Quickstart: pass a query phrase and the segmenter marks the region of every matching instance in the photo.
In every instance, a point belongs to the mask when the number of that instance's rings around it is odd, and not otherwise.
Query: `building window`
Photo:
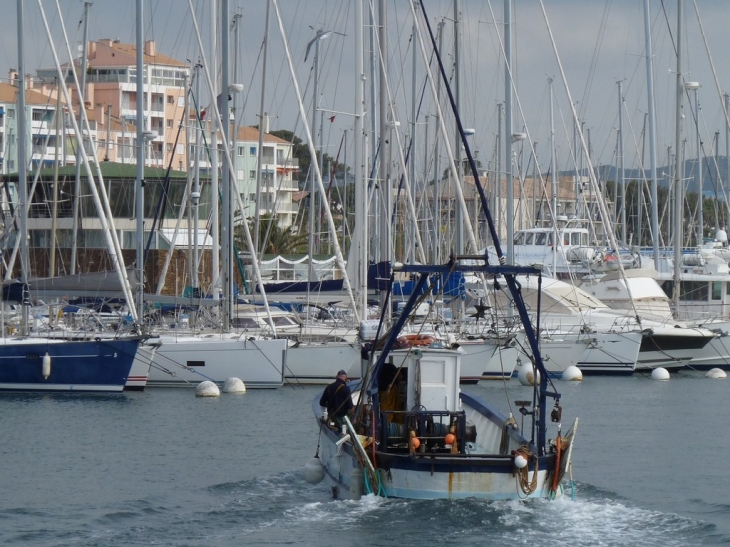
[[[172,143],[167,143],[166,148],[168,153],[172,152]]]
[[[244,151],[244,147],[239,145],[237,155],[239,156],[243,156],[245,152]]]
[[[172,128],[173,126],[173,121],[172,119],[168,119],[166,122],[167,128]]]
[[[257,154],[257,147],[253,146],[251,146],[249,150],[249,154],[252,156],[256,156]]]
[[[15,113],[14,109],[8,109],[7,113],[7,117],[9,118],[13,118],[15,117]]]
[[[185,147],[184,149],[184,144],[178,144],[176,148],[176,153],[180,155],[184,153]]]
[[[256,171],[254,170],[250,170],[249,173],[249,178],[251,179],[255,179],[256,177]]]
[[[174,104],[174,96],[172,95],[167,95],[167,103],[170,104]]]

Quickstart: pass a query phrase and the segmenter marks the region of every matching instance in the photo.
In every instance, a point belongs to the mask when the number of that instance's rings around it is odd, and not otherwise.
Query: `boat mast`
[[[514,185],[512,160],[513,130],[513,116],[512,101],[513,97],[512,64],[512,0],[504,0],[504,44],[505,66],[505,129],[504,133],[505,153],[506,201],[506,261],[511,265],[514,261]]]
[[[651,31],[651,18],[649,10],[649,0],[644,0],[644,35],[646,42],[646,88],[647,102],[649,106],[649,176],[651,180],[651,229],[652,249],[654,256],[654,267],[659,268],[659,199],[657,195],[659,186],[656,169],[657,160],[656,137],[656,116],[654,98],[654,54],[652,50]]]
[[[442,234],[441,230],[442,222],[442,216],[440,194],[441,192],[440,187],[441,177],[439,160],[440,148],[439,128],[440,124],[439,115],[439,110],[437,107],[434,140],[434,190],[433,217],[434,221],[433,232],[433,250],[432,263],[440,263],[441,259],[441,242]],[[438,24],[438,51],[443,52],[443,38],[445,21],[441,20]],[[437,82],[436,101],[440,105],[441,91],[441,81],[439,78]]]
[[[682,236],[682,215],[684,207],[683,200],[683,166],[681,150],[683,97],[685,92],[683,82],[683,56],[682,51],[683,39],[684,0],[677,0],[677,13],[676,67],[676,85],[675,138],[675,163],[674,167],[675,207],[674,254],[674,281],[673,294],[674,312],[676,317],[679,309],[680,289]]]
[[[198,240],[200,191],[200,156],[203,132],[200,121],[200,72],[201,64],[197,62],[194,68],[195,72],[195,99],[194,103],[195,111],[195,128],[194,169],[193,191],[191,195],[193,201],[194,217],[194,224],[195,236],[193,240],[193,288],[199,289],[199,255]]]
[[[553,238],[554,236],[552,259],[552,274],[556,276],[558,240],[558,221],[557,217],[558,193],[557,166],[555,140],[554,115],[554,90],[552,77],[547,80],[549,84],[550,106],[550,138],[551,160],[551,176],[552,182],[551,186],[552,194],[551,207],[552,211],[551,213],[553,229]]]
[[[460,22],[461,4],[460,0],[454,0],[454,63],[453,90],[456,108],[458,115],[461,115],[461,97],[460,74],[460,46],[461,42],[460,27]],[[458,255],[464,252],[463,235],[464,214],[460,207],[455,207],[455,249]],[[460,136],[457,125],[455,133],[455,140],[454,149],[456,164],[456,179],[455,184],[461,186],[464,169],[462,163]]]
[[[56,238],[58,205],[58,188],[60,144],[60,127],[61,105],[61,87],[60,78],[57,78],[57,99],[54,120],[55,131],[54,162],[53,202],[52,203],[52,220],[50,246],[49,271],[49,277],[55,277],[56,242]]]
[[[364,61],[363,0],[357,0],[355,12],[355,38],[356,54],[355,58],[356,68],[354,138],[354,169],[355,191],[355,225],[353,231],[356,236],[351,239],[351,244],[356,244],[360,247],[354,255],[351,251],[351,256],[357,256],[356,292],[357,313],[364,320],[367,316],[367,276],[369,255],[368,234],[367,180],[365,174],[363,152],[364,130],[364,102],[366,79],[364,69]]]
[[[621,229],[621,237],[624,243],[628,243],[626,216],[626,184],[625,175],[624,152],[623,110],[622,79],[617,82],[618,89],[619,127],[618,147],[620,178],[619,177],[621,192],[621,204],[619,217]],[[618,204],[618,198],[615,203]]]
[[[79,203],[81,191],[81,154],[80,149],[83,145],[83,135],[80,133],[76,135],[77,141],[75,186],[73,206],[72,251],[70,269],[70,275],[76,274],[79,220]],[[84,21],[83,42],[83,48],[81,70],[81,78],[79,94],[79,110],[78,125],[81,126],[82,120],[82,109],[85,108],[84,104],[85,96],[86,68],[88,56],[88,11],[93,2],[85,0],[83,20]]]
[[[415,46],[416,22],[415,19],[412,26],[412,39],[414,47],[412,49],[412,67],[411,90],[411,131],[408,158],[408,168],[409,172],[411,201],[415,202],[416,198],[416,145],[418,144],[417,133],[417,86],[416,82],[417,64],[417,49]],[[415,218],[413,224],[407,225],[406,232],[407,242],[415,242],[418,229],[418,218]],[[407,243],[404,247],[406,261],[416,261],[416,250],[413,245]],[[409,232],[413,230],[411,239]]]
[[[224,160],[221,169],[222,198],[221,203],[221,282],[223,295],[222,310],[222,330],[227,331],[230,326],[233,293],[232,286],[232,252],[233,248],[232,227],[231,173],[229,162]],[[220,12],[221,60],[221,86],[217,105],[221,118],[221,132],[226,143],[230,141],[230,131],[231,127],[229,101],[229,4],[228,0],[221,0]],[[235,157],[236,150],[234,148],[232,157]]]
[[[270,1],[266,0],[264,39],[262,57],[262,76],[261,93],[259,115],[259,130],[257,154],[256,184],[255,193],[254,230],[253,239],[256,251],[253,257],[254,261],[258,259],[261,244],[259,235],[260,225],[261,190],[264,130],[266,129],[265,116],[265,88],[267,69],[270,13]]]
[[[379,98],[378,102],[379,144],[378,180],[381,190],[380,211],[380,262],[392,260],[390,221],[391,209],[391,188],[388,176],[389,168],[386,151],[386,137],[388,129],[387,103],[388,91],[386,86],[387,72],[387,60],[388,56],[386,27],[387,23],[386,0],[379,0],[378,17],[379,15],[377,45],[379,52]],[[380,302],[382,308],[385,304],[386,293],[382,293]],[[392,124],[396,120],[390,120]],[[389,313],[384,316],[389,317]]]
[[[136,268],[137,282],[136,293],[136,309],[141,324],[143,323],[144,311],[143,307],[144,285],[144,249],[143,245],[144,233],[144,174],[145,158],[144,135],[144,55],[143,32],[143,0],[136,0],[136,104],[137,108],[136,115],[137,155],[136,178]]]
[[[25,89],[26,85],[24,55],[24,41],[23,37],[24,27],[24,0],[17,0],[18,52],[18,109],[17,113],[18,125],[18,143],[17,147],[18,157],[18,188],[20,211],[20,242],[21,280],[23,293],[22,310],[22,320],[20,328],[20,335],[27,335],[28,321],[28,303],[26,296],[28,278],[29,256],[27,237],[27,210],[28,205],[26,139],[27,135],[26,104]]]
[[[211,136],[210,155],[211,197],[210,201],[211,207],[210,219],[212,243],[212,255],[211,259],[213,283],[212,294],[214,300],[219,300],[220,264],[220,256],[219,209],[220,205],[219,186],[219,165],[218,129],[216,120],[220,117],[214,117],[211,121]],[[210,1],[211,13],[210,21],[211,29],[210,43],[211,57],[211,68],[213,66],[211,98],[214,109],[217,95],[216,90],[221,93],[218,87],[217,66],[217,1]],[[221,124],[220,131],[224,129]]]

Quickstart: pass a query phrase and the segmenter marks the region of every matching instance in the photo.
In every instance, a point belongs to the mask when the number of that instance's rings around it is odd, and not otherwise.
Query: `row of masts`
[[[398,125],[391,102],[385,98],[389,97],[387,70],[385,63],[386,54],[377,54],[380,58],[379,78],[370,78],[371,83],[376,80],[380,91],[376,94],[371,91],[374,102],[377,95],[381,99],[372,107],[377,107],[377,115],[370,117],[373,125],[377,122],[379,129],[369,133],[381,136],[381,145],[370,149],[371,157],[369,162],[363,161],[364,143],[367,136],[365,128],[356,124],[364,124],[365,109],[364,104],[365,73],[364,66],[356,68],[358,79],[364,83],[356,85],[356,92],[361,92],[363,96],[356,99],[355,128],[355,169],[356,191],[366,192],[367,165],[377,164],[378,173],[376,178],[379,182],[379,189],[374,194],[370,217],[378,219],[377,227],[374,231],[374,245],[367,245],[367,236],[357,236],[366,241],[359,244],[362,258],[357,261],[361,269],[365,268],[369,259],[383,260],[394,256],[391,212],[394,207],[391,192],[394,177],[390,171],[392,160],[390,156],[393,146],[386,147],[382,146],[383,136],[394,134],[397,141]],[[512,4],[511,0],[504,0],[504,40],[500,42],[503,46],[505,74],[504,129],[500,136],[498,150],[497,181],[501,180],[503,174],[506,181],[506,202],[504,224],[507,230],[506,245],[506,255],[509,262],[513,254],[512,244],[515,224],[514,211],[514,175],[516,168],[513,148],[518,134],[513,131],[513,97],[515,93],[515,86],[512,76],[512,27],[511,20]],[[211,220],[211,229],[213,233],[213,241],[221,241],[221,264],[217,264],[219,253],[213,252],[213,271],[220,271],[225,302],[232,302],[233,286],[232,231],[234,201],[231,197],[231,184],[230,159],[225,159],[220,169],[223,182],[221,190],[223,202],[229,205],[222,211],[221,234],[216,233],[219,223],[215,215]],[[654,106],[653,101],[653,74],[650,35],[648,31],[649,25],[649,1],[645,0],[645,24],[647,31],[647,73],[649,105],[650,159],[650,166],[647,172],[647,178],[651,178],[652,234],[658,234],[658,218],[656,193],[657,179]],[[454,243],[456,252],[463,252],[467,245],[475,245],[468,241],[473,237],[465,234],[465,228],[472,226],[467,222],[468,212],[464,204],[455,206]],[[326,33],[320,31],[314,42],[315,48],[315,90],[313,97],[311,132],[307,141],[313,145],[317,135],[317,118],[322,116],[323,109],[317,105],[318,97],[316,79],[318,70],[320,40]],[[320,228],[313,226],[314,222],[319,222],[320,215],[312,213],[321,207],[328,212],[329,208],[317,203],[317,195],[321,201],[325,193],[317,187],[317,177],[313,174],[310,179],[310,234],[320,232]],[[373,38],[374,46],[373,51],[387,52],[387,22],[385,18],[386,8],[385,2],[381,0],[379,7],[380,20],[377,25],[371,24],[369,28],[376,28],[376,34]],[[552,185],[551,217],[556,219],[558,206],[558,176],[557,161],[555,157],[554,125],[551,120],[551,150],[552,154],[550,173]],[[623,144],[624,138],[623,115],[619,114],[619,135],[617,156],[619,160],[620,185],[625,200],[626,188]],[[143,271],[143,236],[143,215],[137,215],[138,228],[136,269],[140,278]],[[217,17],[211,17],[211,36],[221,36],[222,66],[228,67],[228,32],[215,33]],[[459,29],[459,15],[461,11],[459,0],[454,0],[454,30],[455,63],[458,68],[460,34]],[[143,184],[143,171],[144,159],[143,155],[137,161],[137,211],[141,211],[144,193]],[[590,165],[590,152],[575,110],[573,124],[576,132],[576,140],[580,140],[583,156]],[[412,101],[411,119],[412,135],[410,144],[411,150],[420,144],[415,138],[417,113],[415,107],[416,89],[415,77],[411,95]],[[138,27],[137,68],[138,74],[143,74],[141,36],[141,0],[136,0],[140,15],[137,22]],[[358,210],[355,215],[357,225],[353,233],[368,234],[366,226],[368,211]],[[412,203],[415,197],[415,162],[412,156],[408,165],[409,176],[407,182]],[[456,179],[461,179],[462,173],[461,145],[455,142],[453,163],[456,167]],[[439,236],[431,238],[430,253],[435,260],[442,258],[443,252]],[[213,196],[218,196],[217,161],[217,155],[213,154],[211,158],[213,165],[212,174]],[[228,29],[230,22],[228,18],[228,4],[224,1],[221,5],[220,22],[221,28]],[[144,142],[144,115],[138,111],[137,118],[137,142]],[[625,240],[627,235],[625,206],[617,220],[621,237]],[[413,219],[408,228],[410,234],[409,239],[417,241],[421,232],[417,219]],[[459,72],[457,69],[453,77],[457,111],[460,107],[460,89]],[[682,182],[680,154],[675,152],[675,160],[674,179]],[[421,244],[416,247],[408,247],[408,260],[418,260],[417,247],[421,253],[425,251],[425,245]],[[320,142],[320,154],[314,149],[312,157],[319,158],[319,166],[315,160],[315,171],[319,171],[319,183],[321,185],[322,157]],[[364,58],[363,35],[355,39],[361,49],[357,56],[359,63],[363,63]],[[435,192],[433,219],[440,217],[440,199]],[[221,89],[226,90],[230,86],[227,69],[222,71]],[[141,309],[142,289],[138,285],[135,300],[139,311]],[[196,176],[195,187],[190,196],[193,202],[199,194],[199,181]],[[217,104],[219,112],[228,112],[228,106],[223,99]],[[365,206],[369,199],[356,196],[356,207]],[[438,183],[440,179],[438,160],[435,160],[434,180]],[[497,183],[493,195],[497,201],[502,185]],[[619,111],[622,111],[622,97],[621,82],[619,82]],[[659,237],[654,237],[654,253],[657,258]],[[315,255],[314,239],[310,238],[310,256]],[[414,75],[417,62],[416,47],[414,47],[413,55]],[[260,205],[260,185],[257,185],[256,202]],[[259,162],[257,176],[259,183],[261,178],[261,162]],[[680,237],[675,237],[675,248],[681,244]],[[681,234],[680,225],[675,225],[675,234]],[[677,203],[681,203],[681,193],[674,196]],[[361,271],[359,284],[362,289],[362,279],[366,277]],[[682,79],[683,85],[677,96],[683,93],[686,85]],[[224,309],[224,316],[230,312],[230,305]],[[681,68],[678,64],[678,78],[682,78]],[[403,154],[403,146],[397,146],[398,153]],[[143,154],[143,146],[138,146],[138,154]],[[551,81],[551,119],[553,101]],[[437,98],[440,93],[440,84],[436,88]],[[497,212],[502,210],[500,198],[500,206],[494,208]],[[257,207],[254,212],[258,216],[261,207]],[[415,36],[418,24],[414,24],[413,31]],[[434,142],[439,143],[444,141],[437,137]],[[218,98],[224,97],[227,93],[219,93]],[[213,131],[213,140],[217,139],[217,133]],[[193,225],[197,227],[198,221],[197,215]],[[365,291],[357,290],[357,295],[364,294]],[[252,240],[258,243],[257,233]],[[197,246],[198,238],[194,236],[193,240]],[[684,11],[681,1],[680,6],[679,12]],[[80,171],[82,162],[76,162]],[[217,143],[213,142],[213,149],[217,149]],[[588,172],[593,173],[593,169],[589,165]],[[267,4],[267,29],[268,27],[268,2]],[[196,153],[195,161],[196,165],[199,159]],[[332,240],[337,241],[336,236],[331,235]],[[72,269],[76,263],[76,260],[72,260]],[[216,47],[211,47],[212,52],[216,52]],[[358,16],[362,19],[362,8]],[[264,93],[262,89],[262,111]],[[212,65],[217,66],[215,57]],[[199,76],[195,84],[199,86]],[[698,110],[699,102],[695,95]],[[142,79],[138,78],[138,86]],[[370,108],[372,113],[376,108]],[[698,223],[703,226],[703,220]],[[196,257],[199,251],[195,249]],[[260,131],[260,138],[264,137]],[[596,187],[595,192],[600,193]],[[196,272],[191,277],[196,277]]]

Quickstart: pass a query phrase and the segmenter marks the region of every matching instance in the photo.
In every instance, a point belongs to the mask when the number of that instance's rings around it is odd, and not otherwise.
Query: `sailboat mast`
[[[512,107],[513,90],[512,81],[512,0],[504,0],[504,43],[505,65],[505,130],[504,134],[505,150],[506,204],[506,259],[508,264],[512,264],[514,260],[514,187],[512,157],[513,112]]]
[[[558,248],[558,238],[557,207],[559,186],[558,188],[557,169],[556,151],[555,140],[554,113],[554,88],[552,78],[549,79],[550,111],[550,139],[551,161],[551,175],[552,183],[551,188],[552,192],[551,209],[551,217],[554,233],[553,249],[556,251]],[[552,253],[552,273],[555,275],[557,263],[557,251]]]
[[[219,294],[218,285],[220,281],[220,254],[219,211],[220,207],[219,184],[219,158],[218,135],[219,127],[217,127],[216,116],[211,121],[210,161],[211,191],[211,210],[210,219],[212,242],[212,256],[211,261],[213,282],[212,293],[214,300],[219,300]],[[222,91],[218,88],[217,55],[217,1],[210,2],[211,14],[210,18],[211,30],[210,40],[211,60],[213,87],[211,94],[212,108],[216,107],[215,103],[217,94]],[[224,129],[221,124],[220,131]]]
[[[50,239],[49,277],[55,277],[56,241],[57,222],[58,210],[58,179],[59,175],[60,135],[61,97],[60,81],[58,78],[56,110],[54,117],[55,134],[54,159],[54,174],[53,191],[52,214],[52,221]]]
[[[221,280],[223,296],[222,309],[222,328],[225,332],[229,327],[232,308],[232,300],[233,296],[232,283],[232,223],[231,174],[228,161],[223,161],[221,168],[222,199],[221,222]],[[228,0],[221,0],[220,12],[221,60],[221,86],[218,98],[218,107],[222,121],[221,132],[225,137],[224,142],[229,142],[231,125],[229,103],[229,5]]]
[[[618,92],[619,124],[619,139],[618,143],[619,165],[620,173],[619,177],[621,191],[620,212],[621,237],[624,243],[628,242],[626,215],[626,185],[625,174],[624,151],[623,109],[622,79],[617,82]]]
[[[27,206],[28,202],[27,183],[27,156],[26,150],[27,128],[25,86],[26,86],[23,39],[24,27],[24,0],[17,0],[18,52],[18,110],[17,114],[18,124],[18,142],[17,146],[18,158],[18,190],[20,210],[20,242],[21,278],[22,288],[25,294],[28,280],[28,271],[29,263],[27,233]],[[27,335],[28,315],[28,306],[24,294],[22,310],[21,335]]]
[[[676,53],[677,57],[676,72],[676,101],[675,124],[675,167],[674,172],[675,194],[675,210],[674,251],[674,277],[673,300],[675,317],[678,313],[680,293],[681,258],[682,238],[683,187],[683,164],[681,151],[683,97],[685,92],[683,82],[683,55],[682,51],[683,43],[684,0],[677,0],[677,28]]]
[[[136,178],[136,269],[137,278],[136,297],[136,307],[139,320],[143,323],[144,267],[144,249],[143,245],[144,233],[144,173],[145,157],[144,134],[144,66],[143,31],[143,0],[136,0],[136,103],[137,109],[136,113],[137,155]]]
[[[352,238],[352,244],[359,245],[358,253],[350,255],[357,257],[357,266],[356,285],[357,310],[361,318],[367,318],[367,271],[369,255],[368,235],[367,181],[365,175],[363,152],[364,130],[364,102],[366,77],[364,71],[364,63],[363,0],[357,0],[355,13],[356,71],[354,137],[354,169],[355,191],[355,225],[353,231],[356,236]]]
[[[256,185],[255,191],[254,236],[253,240],[256,248],[254,259],[257,259],[258,253],[263,251],[260,247],[261,244],[259,235],[260,225],[261,192],[262,176],[263,142],[266,128],[265,118],[266,114],[264,111],[265,107],[267,66],[270,16],[270,1],[266,0],[266,5],[265,20],[264,39],[262,57],[262,76],[261,93],[259,115],[259,130],[257,154]]]
[[[646,41],[646,87],[647,101],[649,108],[649,176],[651,180],[651,238],[653,242],[652,250],[654,255],[654,267],[659,266],[659,202],[658,193],[659,183],[656,170],[657,159],[656,140],[656,116],[654,98],[654,54],[652,50],[651,33],[651,18],[649,12],[649,0],[644,0],[644,34]]]
[[[454,0],[454,65],[453,90],[457,112],[460,117],[461,113],[461,97],[460,74],[460,49],[461,45],[460,24],[461,3],[460,0]],[[455,227],[454,231],[455,239],[455,248],[458,255],[464,253],[463,234],[464,214],[460,207],[455,207]],[[455,135],[454,151],[455,155],[457,180],[455,182],[456,185],[461,185],[464,171],[461,152],[462,146],[457,124]]]
[[[81,158],[80,147],[83,146],[83,139],[82,134],[77,134],[77,141],[76,165],[75,182],[75,188],[73,200],[73,208],[72,249],[70,269],[70,275],[76,274],[77,252],[79,221],[79,203],[81,191]],[[81,82],[79,96],[79,127],[81,124],[82,116],[80,110],[84,108],[86,73],[86,68],[88,53],[88,11],[92,2],[87,0],[84,4],[84,10],[83,21],[84,21],[82,62],[81,69]]]
[[[196,132],[194,155],[194,177],[192,197],[193,201],[194,217],[194,224],[195,236],[193,240],[193,288],[199,289],[199,278],[198,274],[199,262],[198,232],[199,224],[200,181],[200,157],[202,141],[202,128],[200,122],[200,70],[201,66],[198,62],[194,67],[195,71],[195,100],[194,104],[196,112],[195,134]]]
[[[379,132],[378,179],[381,190],[381,197],[379,214],[381,227],[380,234],[380,261],[387,261],[392,260],[390,221],[391,213],[391,189],[388,177],[388,168],[386,148],[386,137],[388,129],[387,102],[388,92],[386,84],[388,54],[386,24],[387,26],[386,0],[379,0],[379,6],[378,39],[377,43],[379,50],[379,88],[378,111]],[[381,305],[384,305],[386,296],[385,291],[381,297]]]

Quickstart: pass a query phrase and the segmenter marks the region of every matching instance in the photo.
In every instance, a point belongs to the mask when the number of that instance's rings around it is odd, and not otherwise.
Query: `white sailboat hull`
[[[361,353],[359,347],[355,344],[343,342],[330,342],[319,344],[309,344],[303,343],[290,347],[287,352],[287,358],[284,376],[285,383],[302,384],[328,384],[332,382],[340,369],[347,370],[349,379],[356,380],[361,377]]]
[[[287,348],[287,340],[251,340],[223,335],[197,336],[184,336],[178,337],[162,335],[160,339],[161,344],[155,353],[150,370],[147,385],[151,387],[194,387],[202,381],[209,380],[222,384],[228,377],[236,377],[242,380],[248,388],[273,388],[281,386],[283,382]]]

